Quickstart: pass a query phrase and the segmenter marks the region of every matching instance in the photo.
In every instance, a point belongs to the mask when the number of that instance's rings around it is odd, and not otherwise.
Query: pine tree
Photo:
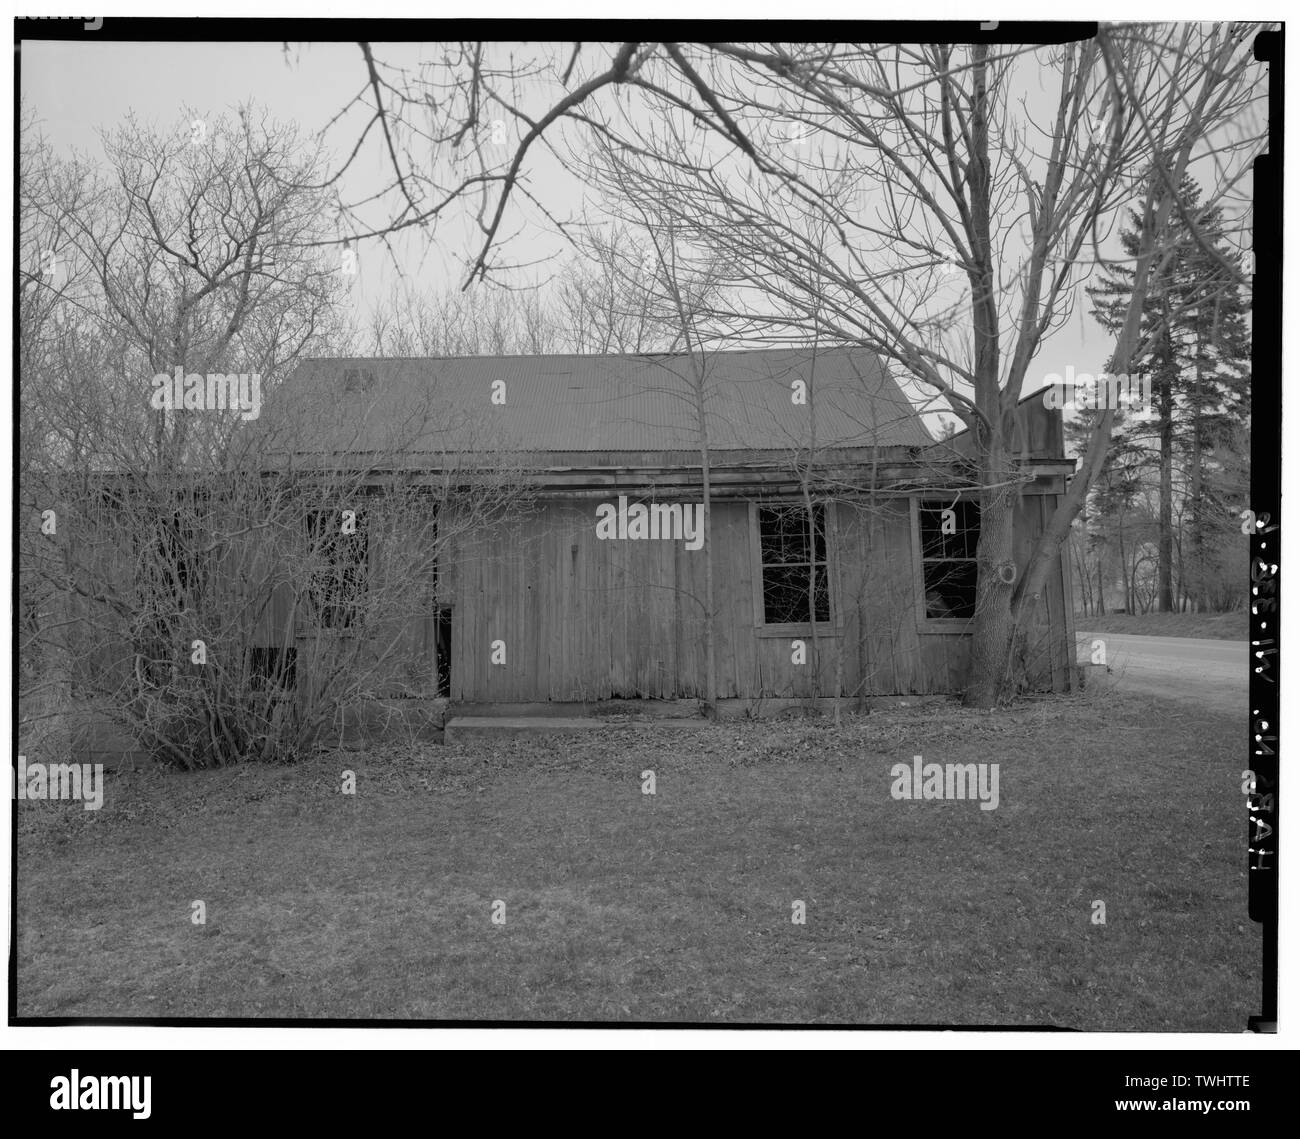
[[[1115,431],[1116,452],[1145,456],[1145,477],[1157,487],[1157,606],[1162,612],[1175,610],[1174,571],[1176,545],[1180,550],[1181,590],[1203,608],[1209,603],[1209,584],[1221,552],[1225,525],[1240,493],[1240,459],[1249,434],[1249,299],[1241,288],[1238,256],[1228,240],[1222,209],[1200,210],[1200,186],[1189,177],[1179,188],[1180,207],[1162,265],[1154,272],[1143,316],[1143,336],[1154,340],[1142,367],[1151,376],[1152,406],[1139,415],[1124,414]],[[1090,290],[1097,319],[1111,331],[1118,331],[1132,287],[1133,270],[1126,263],[1106,266],[1099,285]],[[1127,258],[1135,257],[1141,242],[1141,218],[1133,212],[1119,238]],[[1175,506],[1185,507],[1188,517],[1179,535],[1175,533]]]

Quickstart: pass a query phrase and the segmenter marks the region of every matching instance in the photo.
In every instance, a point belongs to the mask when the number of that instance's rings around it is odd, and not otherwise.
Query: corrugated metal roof
[[[278,448],[300,453],[351,453],[400,451],[411,455],[444,451],[595,452],[691,451],[699,446],[691,358],[684,354],[420,358],[343,358],[306,360],[265,402],[259,427],[277,438]],[[809,406],[792,401],[794,381],[813,382],[818,447],[928,445],[934,442],[918,414],[872,352],[856,348],[820,349],[815,356],[810,348],[722,351],[701,357],[710,448],[717,451],[765,449],[787,451],[809,445]]]

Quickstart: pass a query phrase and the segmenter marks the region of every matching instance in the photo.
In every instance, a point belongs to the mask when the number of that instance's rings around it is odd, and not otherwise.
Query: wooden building
[[[705,685],[706,566],[712,562],[717,695],[731,699],[960,693],[966,678],[978,518],[963,435],[937,442],[897,382],[869,351],[840,348],[727,351],[695,360],[683,355],[310,360],[268,397],[258,429],[268,451],[302,471],[374,467],[374,481],[436,482],[452,469],[517,483],[515,504],[481,524],[463,517],[414,594],[433,600],[396,623],[399,643],[383,696],[441,697],[472,705],[702,697]],[[1029,397],[1017,415],[1024,486],[1018,502],[1021,566],[1075,465],[1064,457],[1060,414]],[[1071,686],[1074,651],[1068,565],[1058,557],[1029,642],[1028,673],[1035,686],[1061,691]],[[320,643],[320,607],[271,605],[258,633],[267,646]],[[374,535],[354,552],[353,589],[382,571],[384,550]],[[703,534],[702,421],[709,447],[709,522]],[[383,531],[400,542],[401,523]]]

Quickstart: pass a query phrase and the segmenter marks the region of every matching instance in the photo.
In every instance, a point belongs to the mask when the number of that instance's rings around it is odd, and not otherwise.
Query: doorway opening
[[[438,698],[450,698],[451,686],[452,613],[451,607],[438,609],[435,622],[436,693]]]

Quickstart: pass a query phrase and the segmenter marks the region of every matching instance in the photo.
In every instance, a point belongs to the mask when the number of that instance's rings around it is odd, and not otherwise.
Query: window
[[[374,372],[370,369],[348,368],[343,370],[343,384],[345,393],[367,392],[374,387]]]
[[[811,550],[808,512],[803,505],[757,509],[762,589],[762,614],[764,624],[809,624],[810,573],[814,581],[815,621],[830,621],[830,601],[826,543],[826,509],[824,504],[814,504]]]
[[[979,533],[979,504],[973,501],[959,500],[955,502],[928,500],[919,503],[918,511],[924,591],[924,611],[927,619],[946,618],[970,619],[975,613],[977,569],[975,557]]]
[[[290,647],[283,649],[271,646],[253,646],[250,653],[249,675],[252,686],[267,690],[278,689],[284,691],[292,690],[296,684],[296,648]]]
[[[137,636],[133,639],[133,664],[135,677],[139,691],[160,688],[170,683],[173,667],[173,656],[166,641],[155,637]]]
[[[197,548],[199,544],[195,529],[196,517],[192,514],[183,516],[178,509],[170,515],[160,514],[149,521],[148,542],[133,530],[132,537],[136,550],[136,580],[152,601],[156,599],[158,605],[183,611],[188,602],[201,597],[206,584],[205,566]]]
[[[310,513],[306,518],[310,560],[313,567],[309,575],[308,594],[321,626],[332,629],[346,629],[358,622],[367,584],[368,541],[362,511],[355,511],[355,532],[343,533],[343,511]]]

